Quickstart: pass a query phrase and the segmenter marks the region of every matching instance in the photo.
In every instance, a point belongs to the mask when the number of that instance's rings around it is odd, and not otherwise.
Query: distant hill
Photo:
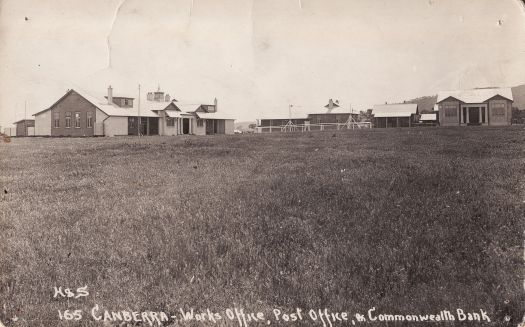
[[[437,95],[433,95],[435,96],[424,96],[413,99],[406,101],[406,103],[414,103],[418,105],[419,113],[425,113],[432,112],[437,100]]]
[[[525,83],[521,85],[514,87],[512,87],[513,101],[514,99],[513,107],[516,107],[521,110],[525,110]]]

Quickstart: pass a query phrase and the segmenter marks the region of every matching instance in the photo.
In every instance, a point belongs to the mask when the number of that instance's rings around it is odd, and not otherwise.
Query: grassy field
[[[380,129],[302,134],[242,135],[207,137],[170,137],[63,139],[16,139],[0,145],[1,193],[0,202],[0,321],[9,326],[72,326],[76,323],[60,321],[56,310],[81,309],[85,316],[81,325],[103,325],[89,320],[89,312],[95,304],[106,310],[161,311],[176,313],[179,308],[220,311],[235,305],[249,311],[262,311],[270,315],[274,307],[282,310],[327,308],[335,311],[362,312],[376,306],[377,313],[414,314],[444,310],[487,311],[495,326],[517,325],[523,315],[523,238],[525,210],[525,130],[521,128],[471,128]],[[87,285],[90,296],[67,300],[53,297],[55,286],[75,288]]]

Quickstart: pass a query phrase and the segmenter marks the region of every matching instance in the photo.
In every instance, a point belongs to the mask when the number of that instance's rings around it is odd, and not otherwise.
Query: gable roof
[[[194,112],[194,113],[198,118],[203,119],[216,119],[231,120],[235,120],[235,118],[227,114],[220,112],[206,113],[208,112]]]
[[[87,101],[107,115],[110,116],[118,116],[122,117],[135,116],[139,116],[139,101],[134,101],[132,108],[123,108],[119,107],[115,104],[108,104],[107,100],[103,98],[96,97],[85,91],[71,89],[48,108],[34,114],[32,116],[36,116],[49,110],[50,110],[65,98],[74,92],[78,94]],[[143,103],[140,109],[140,117],[158,117],[158,115],[149,108],[153,105],[148,106]],[[169,103],[163,102],[165,103],[159,102],[165,107],[169,105]]]
[[[442,91],[438,93],[437,104],[451,97],[465,103],[481,103],[486,101],[498,95],[507,99],[513,101],[513,96],[511,88],[477,88],[479,89],[462,90],[446,91]]]
[[[351,112],[350,108],[345,108],[341,106],[341,102],[336,104],[334,101],[334,106],[331,110],[326,106],[321,107],[312,109],[312,107],[292,106],[290,110],[284,109],[278,111],[274,110],[271,112],[265,112],[264,114],[260,114],[258,120],[273,120],[296,119],[308,119],[310,115],[316,115],[339,114],[346,114],[359,115],[355,112]]]
[[[394,104],[374,105],[372,110],[372,114],[376,117],[409,117],[413,114],[418,114],[418,104],[405,103],[403,104]]]
[[[28,121],[33,121],[34,123],[35,119],[22,119],[20,120],[19,120],[13,123],[14,124],[23,123],[21,122]]]
[[[189,112],[193,112],[200,108],[202,104],[194,103],[182,103],[178,102],[174,104],[180,111]]]
[[[179,110],[171,110],[167,109],[169,110],[165,110],[165,114],[166,113],[168,117],[173,118],[189,117],[194,116],[190,113],[186,113],[182,112]]]
[[[152,111],[169,110],[173,110],[177,111],[178,110],[180,111],[174,103],[170,101],[170,102],[150,101],[145,101],[141,103],[141,109],[144,108]]]

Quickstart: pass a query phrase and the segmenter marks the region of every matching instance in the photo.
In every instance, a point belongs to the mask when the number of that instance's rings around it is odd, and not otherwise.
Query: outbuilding
[[[16,127],[16,135],[17,137],[26,136],[34,136],[35,134],[35,120],[33,119],[23,119],[13,123]]]
[[[401,104],[394,104],[374,105],[372,110],[373,120],[374,127],[378,128],[397,127],[411,127],[413,124],[418,122],[418,105],[410,103],[403,103]]]

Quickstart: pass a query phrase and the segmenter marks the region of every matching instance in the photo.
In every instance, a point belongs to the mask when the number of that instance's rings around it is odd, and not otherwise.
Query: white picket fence
[[[372,128],[372,124],[369,122],[353,122],[349,123],[330,123],[308,124],[291,124],[276,126],[257,126],[257,133],[287,132],[302,132],[317,131],[334,130],[338,130],[362,128]]]

